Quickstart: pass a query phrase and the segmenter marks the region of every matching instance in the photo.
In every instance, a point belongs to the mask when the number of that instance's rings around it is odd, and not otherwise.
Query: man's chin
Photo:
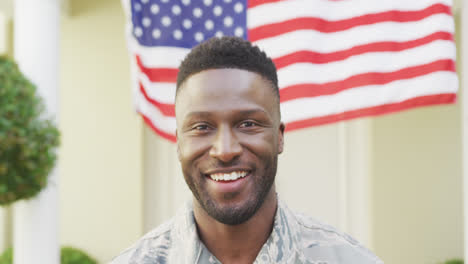
[[[254,215],[261,205],[260,201],[248,201],[244,203],[240,204],[226,203],[217,203],[212,200],[207,200],[202,206],[205,211],[209,215],[214,219],[219,222],[228,225],[238,225],[243,223],[247,221]]]

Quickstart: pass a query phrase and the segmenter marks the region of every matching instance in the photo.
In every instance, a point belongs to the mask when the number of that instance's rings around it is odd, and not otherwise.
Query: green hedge
[[[97,261],[92,258],[82,251],[78,249],[70,247],[62,247],[61,250],[61,264],[97,264]],[[0,257],[0,264],[13,264],[13,249],[9,247]]]
[[[35,196],[46,186],[48,174],[53,167],[56,160],[55,150],[59,143],[59,132],[51,120],[44,118],[45,110],[41,99],[36,93],[36,88],[20,71],[18,67],[12,60],[0,56],[0,205],[7,205],[21,199],[27,199]]]
[[[451,259],[453,260],[449,260],[445,262],[443,263],[445,264],[464,264],[464,261],[459,259]]]

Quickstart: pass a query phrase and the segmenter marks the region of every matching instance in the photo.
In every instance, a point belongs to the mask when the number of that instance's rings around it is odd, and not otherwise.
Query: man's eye
[[[193,127],[193,130],[207,130],[209,128],[208,125],[204,124],[199,124],[201,125],[197,125]]]
[[[254,127],[258,125],[254,122],[250,121],[244,121],[246,122],[242,122],[240,125],[241,129],[242,128]]]

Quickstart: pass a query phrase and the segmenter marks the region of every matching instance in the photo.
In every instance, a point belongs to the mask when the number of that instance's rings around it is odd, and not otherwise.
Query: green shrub
[[[445,262],[443,263],[445,264],[463,264],[464,262],[463,260],[457,259],[451,259],[453,260],[449,260]]]
[[[81,250],[70,247],[62,247],[61,252],[61,264],[97,264],[97,261],[93,259]]]
[[[24,77],[17,66],[12,60],[0,56],[0,205],[7,205],[21,199],[27,199],[35,196],[46,186],[48,174],[53,167],[56,159],[55,149],[59,143],[59,133],[52,121],[44,118],[44,108],[41,98],[37,96],[35,86]]]
[[[70,247],[62,247],[61,250],[61,256],[60,258],[61,264],[97,264],[97,261],[93,259],[85,253],[82,251],[78,249]],[[13,249],[9,247],[0,257],[0,264],[12,264],[13,262]]]
[[[0,264],[12,264],[13,262],[13,252],[12,248],[8,248],[8,249],[4,251],[2,255],[0,255]]]

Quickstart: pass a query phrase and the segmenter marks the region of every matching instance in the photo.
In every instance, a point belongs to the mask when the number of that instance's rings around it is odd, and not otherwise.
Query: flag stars
[[[137,0],[131,0],[134,14],[138,14],[134,18],[133,36],[141,43],[148,46],[153,45],[187,47],[191,47],[200,43],[211,37],[221,37],[229,35],[240,37],[245,37],[247,32],[245,26],[244,20],[247,7],[246,2],[238,0]]]
[[[233,24],[233,18],[229,16],[226,16],[223,21],[224,25],[227,27],[231,27]]]
[[[235,36],[240,37],[242,37],[244,33],[244,31],[242,27],[236,27],[235,31],[234,32]]]
[[[203,33],[199,32],[196,32],[194,36],[196,41],[198,42],[202,42],[204,38],[204,37]]]
[[[163,18],[162,16],[161,22],[163,25],[163,26],[167,27],[171,25],[171,21],[172,22],[170,17],[168,16],[164,16]]]
[[[188,19],[184,19],[183,22],[183,27],[186,29],[190,29],[192,27],[192,23],[191,20]]]
[[[205,28],[208,30],[212,30],[214,27],[214,22],[211,20],[207,20],[205,23]]]
[[[202,9],[197,7],[198,8],[194,8],[193,11],[193,15],[198,18],[199,18],[201,17],[203,13]]]
[[[143,35],[143,31],[142,28],[138,27],[135,27],[134,32],[135,36],[139,38],[140,37]]]
[[[158,14],[160,10],[159,5],[155,4],[152,4],[150,8],[151,13],[156,15],[157,14]]]
[[[244,7],[243,7],[242,3],[238,2],[234,5],[234,10],[236,13],[240,13],[242,12]]]
[[[136,11],[141,11],[142,9],[142,8],[141,4],[137,3],[134,5],[135,12]]]
[[[174,5],[172,8],[172,13],[175,15],[180,15],[181,13],[181,7],[177,5]]]
[[[178,40],[182,39],[183,35],[182,31],[178,29],[173,32],[173,37],[177,40]]]
[[[142,25],[145,27],[149,27],[151,24],[151,19],[147,18],[149,17],[144,17],[142,20]]]
[[[221,6],[218,5],[214,7],[213,10],[213,14],[216,16],[220,16],[222,14],[222,10],[223,11]]]
[[[152,32],[152,34],[153,38],[158,39],[161,37],[161,30],[157,29],[154,29]]]

